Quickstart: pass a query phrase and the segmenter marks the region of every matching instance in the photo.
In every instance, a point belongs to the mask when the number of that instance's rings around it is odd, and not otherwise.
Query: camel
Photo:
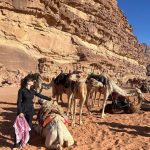
[[[89,102],[89,98],[93,100],[90,102],[92,102],[91,106],[94,107],[95,105],[96,98],[96,94],[99,93],[98,104],[99,107],[100,105],[100,100],[103,84],[101,82],[97,82],[97,80],[96,80],[92,78],[91,79],[87,79],[87,88],[88,92],[87,93],[87,97],[88,105],[90,105]]]
[[[63,148],[63,146],[68,147],[73,145],[74,144],[74,140],[72,136],[67,128],[66,124],[65,126],[66,120],[64,117],[62,108],[58,105],[56,101],[54,102],[45,100],[41,100],[40,102],[42,106],[40,110],[39,109],[38,118],[39,124],[35,125],[34,129],[38,134],[42,134],[40,135],[45,138],[45,147],[49,149],[53,149],[62,150]]]
[[[69,80],[68,80],[70,73],[65,73],[61,72],[57,77],[52,79],[51,83],[52,85],[52,89],[53,97],[56,97],[58,103],[58,101],[60,96],[60,100],[63,102],[62,97],[62,95],[63,93],[67,94],[68,98],[68,102],[70,98],[71,100],[72,93],[73,87],[74,89],[74,83],[76,82]]]
[[[67,114],[68,116],[70,111],[73,119],[72,124],[73,125],[75,125],[76,106],[76,99],[80,99],[80,123],[79,123],[81,126],[82,122],[82,112],[83,106],[85,102],[86,99],[87,89],[85,81],[86,81],[86,77],[82,77],[81,79],[82,73],[83,72],[77,70],[70,73],[60,73],[53,81],[53,96],[57,96],[57,100],[59,95],[61,98],[63,93],[64,93],[68,95],[68,105]],[[88,111],[89,111],[87,104],[86,104]]]
[[[71,76],[70,74],[69,80],[74,81],[75,81],[74,90],[73,88],[72,98],[70,99],[68,110],[69,112],[69,108],[70,109],[73,121],[72,119],[72,126],[75,126],[76,120],[76,111],[77,103],[77,99],[79,99],[79,105],[80,109],[79,114],[79,125],[82,125],[83,124],[82,120],[82,116],[83,106],[85,104],[88,111],[90,113],[86,99],[87,93],[87,88],[86,79],[87,79],[86,75],[82,75],[80,76],[76,74],[72,74]]]
[[[103,102],[102,111],[101,117],[103,118],[105,116],[104,109],[105,111],[106,102],[108,98],[109,95],[113,92],[115,92],[119,94],[120,95],[127,97],[135,95],[132,93],[133,94],[129,93],[126,93],[128,92],[122,89],[113,81],[106,76],[104,75],[100,75],[90,74],[87,80],[88,88],[87,101],[89,98],[89,96],[92,89],[96,87],[97,89],[97,85],[100,84],[99,88],[101,89],[102,94],[104,94],[104,98]],[[91,85],[91,83],[90,85],[91,79],[96,79],[94,80],[95,84]]]
[[[119,94],[114,92],[112,94],[112,104],[109,104],[106,106],[109,111],[111,111],[111,113],[118,113],[118,111],[122,113],[122,112],[127,113],[135,113],[139,111],[141,107],[142,103],[144,99],[142,92],[138,89],[136,87],[135,92],[134,101],[130,101],[132,100],[128,97],[125,97],[121,95],[117,95]],[[136,95],[136,99],[135,97]]]

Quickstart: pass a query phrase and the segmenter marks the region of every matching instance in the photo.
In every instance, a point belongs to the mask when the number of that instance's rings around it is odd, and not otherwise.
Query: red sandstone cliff
[[[51,0],[0,0],[0,59],[0,63],[4,64],[5,66],[15,70],[18,68],[30,71],[30,70],[35,71],[37,65],[35,60],[39,58],[46,57],[54,62],[53,68],[55,68],[57,64],[65,64],[72,63],[84,60],[84,62],[95,62],[107,70],[114,76],[120,76],[125,78],[127,76],[136,75],[145,76],[145,70],[146,60],[140,45],[137,40],[132,31],[132,27],[128,23],[127,18],[123,15],[122,11],[118,8],[116,0]],[[7,54],[3,57],[5,50]],[[50,73],[54,70],[50,69]]]

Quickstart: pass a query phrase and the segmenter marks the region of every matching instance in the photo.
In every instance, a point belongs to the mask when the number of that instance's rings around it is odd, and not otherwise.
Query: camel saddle
[[[46,118],[43,122],[42,126],[45,127],[46,127],[46,125],[50,122],[56,117],[60,119],[61,121],[62,119],[62,122],[66,125],[68,125],[70,123],[68,119],[69,118],[65,118],[61,116],[58,114],[52,114],[54,115],[50,115],[46,117]]]
[[[47,116],[45,120],[43,122],[42,126],[45,127],[46,127],[47,124],[53,120],[56,116],[54,115],[49,115],[51,116]]]

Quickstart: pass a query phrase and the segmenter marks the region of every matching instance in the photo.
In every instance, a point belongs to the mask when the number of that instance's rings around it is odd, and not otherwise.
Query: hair
[[[28,80],[29,81],[33,81],[34,79],[34,78],[33,74],[29,74],[21,80],[21,86],[20,84],[21,88],[25,88],[27,85]]]

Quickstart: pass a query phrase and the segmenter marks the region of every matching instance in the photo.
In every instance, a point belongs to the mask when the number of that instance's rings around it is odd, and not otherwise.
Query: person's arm
[[[22,90],[20,88],[18,92],[17,105],[18,113],[21,114],[19,113],[23,113],[22,110],[22,105],[21,107],[22,99]]]
[[[51,98],[47,96],[41,95],[43,94],[37,93],[34,89],[35,94],[34,92],[34,95],[42,99],[49,100],[51,100]]]

